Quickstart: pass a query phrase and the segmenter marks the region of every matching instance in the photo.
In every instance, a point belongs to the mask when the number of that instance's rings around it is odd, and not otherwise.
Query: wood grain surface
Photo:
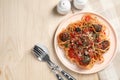
[[[57,27],[60,22],[68,15],[64,16],[60,15],[56,12],[56,8],[55,7],[59,0],[0,0],[0,80],[57,80],[54,74],[51,72],[46,63],[42,62],[40,62],[35,58],[31,52],[31,50],[36,43],[40,43],[46,45],[49,50],[49,54],[52,60],[59,65],[65,70],[69,73],[73,75],[77,80],[99,80],[97,73],[88,75],[84,75],[72,72],[63,65],[62,64],[58,59],[55,53],[53,43],[54,34]],[[115,10],[120,16],[120,13],[118,9],[118,7],[120,7],[117,2],[111,1],[114,2],[106,6],[102,4],[101,5],[101,1],[110,1],[108,0],[97,0],[99,1],[93,0],[89,0],[89,1],[86,7],[83,11],[91,11],[91,10],[99,13],[107,17],[106,15],[108,11],[106,10],[110,10],[111,6],[110,8],[108,7],[112,5],[116,6]],[[73,8],[72,7],[73,12],[77,12],[79,11]],[[101,10],[101,6],[104,6],[105,8]],[[67,15],[72,14],[72,10],[71,12]],[[113,14],[112,12],[111,15]]]

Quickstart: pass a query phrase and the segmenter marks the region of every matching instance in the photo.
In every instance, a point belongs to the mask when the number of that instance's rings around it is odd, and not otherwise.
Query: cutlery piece
[[[37,50],[36,49],[36,45],[33,50],[35,55],[37,56],[38,60],[43,61],[47,61],[49,63],[47,60],[49,56],[47,55],[42,54]],[[54,67],[53,66],[55,65],[48,64],[51,66],[49,66],[52,71],[56,76],[58,80],[64,80],[56,71]],[[45,48],[45,47],[41,45],[41,47]],[[46,51],[47,51],[47,50],[46,49]]]
[[[77,80],[69,74],[63,70],[58,66],[53,63],[50,59],[50,57],[49,57],[47,48],[41,45],[35,45],[33,49],[35,55],[37,56],[38,60],[47,62],[48,63],[50,67],[54,69],[55,72],[56,70],[62,73],[62,75],[63,75],[69,80]],[[58,74],[58,76],[59,76],[59,75]]]
[[[56,76],[58,80],[64,80],[56,71],[54,68],[51,68],[53,72]]]

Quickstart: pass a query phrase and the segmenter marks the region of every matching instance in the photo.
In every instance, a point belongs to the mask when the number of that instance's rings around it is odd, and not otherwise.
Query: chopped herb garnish
[[[66,44],[63,45],[67,48],[68,46],[67,42]]]

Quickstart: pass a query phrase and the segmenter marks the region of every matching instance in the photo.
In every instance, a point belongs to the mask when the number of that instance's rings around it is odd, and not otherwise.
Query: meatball
[[[102,25],[98,24],[93,24],[93,26],[96,32],[101,32],[102,28]]]
[[[102,46],[103,51],[104,50],[109,47],[110,44],[108,40],[104,40],[101,44]]]
[[[89,55],[83,55],[83,58],[82,63],[86,65],[90,63],[91,59]]]
[[[60,40],[64,42],[68,40],[69,40],[69,34],[66,32],[64,32],[59,35]]]

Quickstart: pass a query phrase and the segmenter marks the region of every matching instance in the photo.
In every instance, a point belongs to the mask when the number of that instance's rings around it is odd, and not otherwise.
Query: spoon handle
[[[63,70],[60,72],[69,80],[77,80],[75,78],[65,71]]]
[[[58,74],[56,70],[56,65],[50,60],[49,60],[46,62],[50,65],[49,66],[54,74],[55,74],[58,80],[65,80],[61,77],[62,76]]]
[[[65,80],[58,74],[56,74],[57,79],[60,80]]]
[[[53,68],[55,69],[53,70],[56,70],[60,72],[61,72],[62,75],[66,77],[64,78],[67,78],[67,80],[76,80],[74,77],[65,71],[63,70],[58,66],[50,60],[47,61],[49,65]]]

